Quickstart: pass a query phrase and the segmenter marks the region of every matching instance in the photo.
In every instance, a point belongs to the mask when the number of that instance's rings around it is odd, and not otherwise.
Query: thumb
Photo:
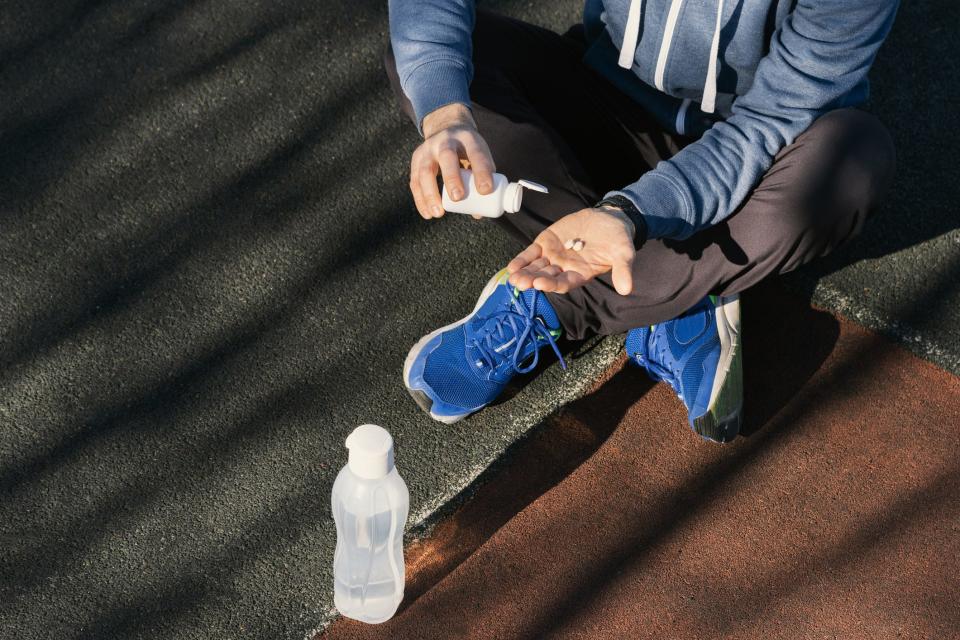
[[[625,296],[629,295],[633,291],[632,270],[632,260],[615,262],[612,266],[612,280],[614,287],[618,294]]]

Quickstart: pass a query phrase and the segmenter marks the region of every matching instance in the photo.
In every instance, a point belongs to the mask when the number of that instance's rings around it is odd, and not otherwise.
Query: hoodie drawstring
[[[701,103],[701,110],[705,113],[714,113],[717,90],[717,66],[719,51],[719,42],[720,38],[723,9],[723,0],[719,0],[717,9],[715,30],[714,31],[706,79],[703,90],[703,97]]]
[[[632,0],[629,9],[623,42],[621,48],[618,62],[619,66],[628,69],[632,68],[635,57],[639,34],[640,21],[642,10],[643,0]]]
[[[710,53],[710,58],[703,90],[701,109],[704,113],[714,113],[717,89],[716,83],[720,36],[723,12],[723,0],[718,0],[715,25]],[[635,59],[638,43],[640,22],[643,0],[631,0],[629,8],[623,41],[618,62],[621,67],[631,69]],[[663,80],[668,55],[677,23],[682,0],[672,0],[665,26],[655,72],[654,83],[659,91],[664,91]]]

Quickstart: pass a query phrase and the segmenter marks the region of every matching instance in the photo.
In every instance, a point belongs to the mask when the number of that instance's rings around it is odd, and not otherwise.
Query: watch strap
[[[612,195],[601,200],[594,205],[594,208],[609,206],[621,209],[634,225],[635,233],[634,244],[638,248],[644,244],[647,238],[647,226],[640,211],[629,198],[622,195]]]

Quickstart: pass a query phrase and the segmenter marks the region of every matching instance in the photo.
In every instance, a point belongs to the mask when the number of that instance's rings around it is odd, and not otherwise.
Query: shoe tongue
[[[498,353],[512,353],[512,349],[515,349],[515,339],[518,337],[517,332],[522,332],[524,327],[522,322],[518,317],[513,321],[516,326],[516,333],[509,320],[500,321],[500,316],[493,316],[481,321],[477,321],[473,329],[477,332],[483,334],[488,334],[492,337],[490,341]]]

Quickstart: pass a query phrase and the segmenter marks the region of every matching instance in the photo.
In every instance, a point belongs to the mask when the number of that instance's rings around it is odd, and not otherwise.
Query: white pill
[[[584,242],[582,240],[578,239],[576,241],[573,246],[573,250],[578,252],[582,250],[584,246]]]

